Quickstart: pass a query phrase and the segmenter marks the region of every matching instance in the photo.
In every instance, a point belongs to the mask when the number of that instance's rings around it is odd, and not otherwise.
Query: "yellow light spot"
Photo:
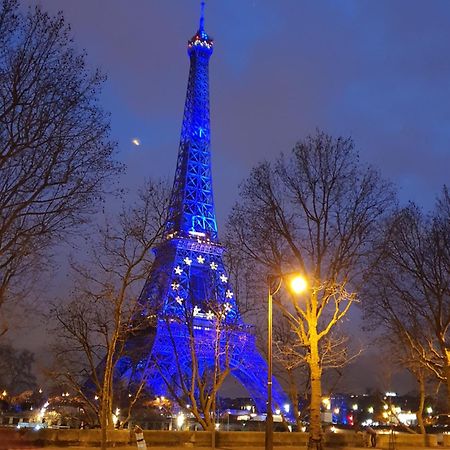
[[[133,145],[138,146],[142,145],[141,144],[140,140],[136,138],[135,137],[132,141]]]
[[[300,293],[304,292],[307,288],[308,284],[306,279],[302,276],[295,276],[295,277],[291,279],[290,284],[291,290],[295,293]]]

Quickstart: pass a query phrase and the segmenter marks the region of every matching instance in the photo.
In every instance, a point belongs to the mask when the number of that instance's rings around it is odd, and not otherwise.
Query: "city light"
[[[291,289],[293,292],[298,294],[304,292],[307,288],[308,284],[306,278],[302,276],[298,275],[291,279],[290,284]]]
[[[113,422],[115,426],[117,424],[119,420],[120,410],[119,408],[116,408],[115,412],[112,416]]]
[[[411,412],[407,413],[402,413],[398,415],[398,418],[400,422],[405,424],[407,425],[411,425],[415,422],[417,421],[417,417],[415,413],[409,413]]]
[[[180,412],[177,417],[177,425],[180,430],[183,426],[185,422],[185,417],[183,413],[181,412]]]

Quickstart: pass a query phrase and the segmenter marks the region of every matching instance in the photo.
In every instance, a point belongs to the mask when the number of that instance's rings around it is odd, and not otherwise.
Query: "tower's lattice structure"
[[[185,321],[192,318],[200,369],[209,370],[216,362],[217,321],[227,332],[222,332],[220,339],[226,341],[227,354],[219,354],[220,364],[228,364],[232,374],[247,390],[261,412],[266,410],[267,390],[267,364],[256,349],[254,337],[249,326],[245,324],[239,313],[233,290],[222,258],[224,249],[218,241],[212,184],[210,143],[209,82],[209,60],[213,52],[213,41],[205,31],[203,10],[199,30],[188,42],[188,53],[190,60],[190,69],[176,170],[163,242],[155,250],[155,261],[139,300],[144,309],[144,317],[153,317],[153,325],[147,335],[136,339],[145,343],[146,351],[151,351],[151,361],[140,369],[148,371],[147,385],[152,394],[170,396],[169,383],[177,384],[180,368],[184,371],[187,380],[192,374],[190,330]],[[284,405],[288,399],[274,379],[273,394],[275,404]],[[123,364],[123,375],[128,372]]]

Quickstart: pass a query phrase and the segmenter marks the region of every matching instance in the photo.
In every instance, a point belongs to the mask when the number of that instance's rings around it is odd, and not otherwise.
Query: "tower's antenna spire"
[[[201,9],[200,24],[199,31],[204,31],[204,15],[205,5],[205,1],[203,0],[201,3]]]

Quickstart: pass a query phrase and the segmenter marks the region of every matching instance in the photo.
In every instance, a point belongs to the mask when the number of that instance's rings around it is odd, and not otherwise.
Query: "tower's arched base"
[[[212,389],[214,376],[225,371],[241,383],[255,403],[258,413],[267,412],[267,384],[268,378],[266,361],[262,358],[256,348],[254,335],[250,334],[247,327],[242,325],[232,328],[221,329],[219,324],[196,317],[190,326],[175,320],[159,320],[153,332],[153,338],[143,348],[145,357],[138,360],[130,356],[124,357],[119,365],[122,380],[128,379],[128,383],[145,377],[148,394],[155,397],[182,398],[191,390],[193,376],[209,377],[208,389]],[[291,403],[275,379],[273,379],[273,408],[283,410],[284,405]],[[131,340],[128,347],[135,352],[138,347]],[[196,391],[200,386],[194,383]]]

